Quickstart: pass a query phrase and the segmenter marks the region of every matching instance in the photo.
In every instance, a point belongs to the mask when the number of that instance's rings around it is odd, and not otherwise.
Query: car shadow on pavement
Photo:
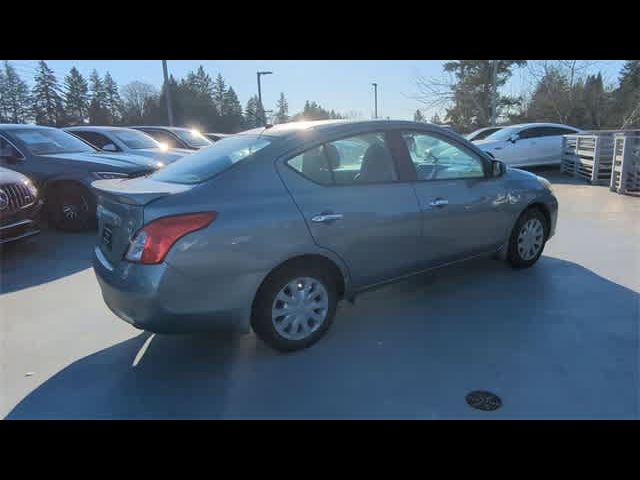
[[[13,292],[61,278],[91,267],[91,257],[96,234],[94,231],[79,233],[70,233],[44,228],[40,234],[30,238],[10,244],[4,245],[0,251],[0,294]]]
[[[309,349],[287,355],[271,351],[252,335],[166,336],[145,333],[76,361],[40,385],[11,411],[6,419],[61,418],[67,419],[92,418],[393,418],[638,418],[638,323],[639,293],[610,281],[575,263],[544,256],[534,268],[515,271],[493,260],[479,260],[418,276],[358,297],[355,305],[341,303],[335,322],[327,337]],[[465,404],[465,397],[471,390],[488,390],[502,397],[503,407],[493,412],[475,411]]]

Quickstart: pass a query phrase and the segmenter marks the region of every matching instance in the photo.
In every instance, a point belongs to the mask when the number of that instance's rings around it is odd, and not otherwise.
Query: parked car
[[[128,178],[148,174],[162,167],[163,163],[146,157],[120,153],[107,153],[99,151],[85,142],[70,134],[59,129],[41,126],[13,124],[0,124],[0,165],[25,174],[33,181],[40,191],[45,203],[45,213],[56,228],[67,230],[83,230],[95,226],[95,197],[90,187],[92,181],[102,178]]]
[[[221,140],[230,136],[232,136],[232,134],[214,133],[204,133],[203,135],[213,142],[215,142]]]
[[[35,235],[39,233],[39,218],[42,202],[38,195],[38,190],[28,177],[12,170],[0,167],[0,245]],[[4,150],[0,150],[0,155],[5,154]]]
[[[187,149],[192,151],[211,146],[213,142],[195,130],[184,128],[160,126],[133,126],[132,128],[143,132],[151,136],[159,142],[163,143],[170,148],[174,148]]]
[[[485,127],[487,128],[482,128],[474,131],[466,135],[465,138],[470,141],[475,141],[482,140],[503,128],[504,127]]]
[[[170,148],[162,144],[150,136],[138,130],[128,128],[107,126],[78,126],[65,128],[63,130],[74,135],[96,147],[96,148],[106,152],[120,152],[143,156],[168,164],[193,152],[193,150],[174,148]]]
[[[457,134],[423,123],[396,121],[327,121],[293,123],[244,132],[192,155],[189,162],[177,162],[145,178],[127,181],[107,180],[93,182],[99,198],[99,238],[92,260],[105,302],[115,314],[140,329],[163,333],[192,332],[232,326],[248,331],[251,326],[260,338],[276,349],[287,351],[308,347],[324,335],[332,323],[339,299],[349,299],[369,288],[427,270],[483,255],[503,256],[514,268],[530,267],[538,260],[548,239],[555,233],[558,203],[545,179],[521,170],[509,169]],[[416,147],[426,138],[447,145],[437,160]]]
[[[529,123],[505,127],[481,140],[474,141],[474,144],[484,151],[491,152],[495,157],[510,166],[518,166],[559,165],[561,161],[562,137],[568,134],[575,134],[581,130],[570,126],[551,123]]]

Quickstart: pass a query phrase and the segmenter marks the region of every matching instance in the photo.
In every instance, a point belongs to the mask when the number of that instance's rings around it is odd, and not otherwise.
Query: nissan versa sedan
[[[578,129],[565,125],[549,123],[530,123],[505,127],[480,140],[473,140],[473,143],[483,150],[489,152],[497,159],[502,161],[508,165],[517,167],[547,165],[559,165],[561,161],[562,139],[564,135],[579,133]]]
[[[504,166],[458,135],[428,124],[389,120],[352,122],[334,121],[292,123],[240,133],[192,155],[189,162],[176,162],[143,179],[94,181],[93,186],[98,194],[99,232],[92,263],[106,304],[120,318],[141,329],[159,333],[192,332],[231,327],[253,332],[277,350],[290,351],[310,346],[327,332],[335,316],[338,300],[352,300],[361,291],[413,274],[483,255],[501,257],[515,268],[530,267],[538,260],[548,239],[555,233],[558,204],[548,181],[533,174]]]
[[[44,207],[49,221],[58,229],[73,231],[85,230],[95,227],[95,198],[90,186],[93,180],[108,178],[128,178],[148,174],[163,166],[162,162],[145,157],[128,154],[100,152],[90,145],[70,134],[56,128],[32,125],[10,124],[0,124],[0,165],[27,175],[38,188],[45,203]]]
[[[170,148],[141,131],[123,127],[103,126],[77,126],[65,128],[63,130],[76,136],[105,152],[120,152],[143,156],[168,164],[186,155],[192,153],[192,150],[175,148]]]

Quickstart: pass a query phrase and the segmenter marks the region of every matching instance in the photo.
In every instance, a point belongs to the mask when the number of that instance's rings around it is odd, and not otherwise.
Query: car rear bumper
[[[12,214],[0,217],[0,244],[12,242],[39,234],[40,214],[42,202],[40,201],[33,205],[19,212],[12,213]]]
[[[165,263],[157,265],[144,265],[122,262],[114,266],[104,257],[99,247],[95,247],[93,257],[93,267],[102,292],[103,298],[110,310],[120,318],[137,328],[156,333],[186,333],[225,330],[249,332],[249,324],[250,304],[233,304],[226,300],[224,292],[216,289],[214,284],[204,293],[202,282],[197,282]]]

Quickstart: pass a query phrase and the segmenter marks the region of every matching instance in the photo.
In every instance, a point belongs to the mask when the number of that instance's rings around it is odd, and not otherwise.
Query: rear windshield
[[[180,138],[190,146],[197,148],[202,147],[206,147],[213,144],[213,142],[206,138],[201,134],[199,132],[187,130],[179,130],[175,129],[177,130],[173,130]]]
[[[113,135],[125,144],[129,149],[151,149],[160,148],[160,145],[158,141],[146,134],[140,131],[131,129],[132,130],[121,130],[113,131]]]
[[[239,161],[248,158],[271,143],[270,139],[254,135],[243,135],[234,137],[229,137],[217,142],[210,147],[196,152],[180,159],[151,175],[152,179],[169,183],[192,184],[204,182]]]

